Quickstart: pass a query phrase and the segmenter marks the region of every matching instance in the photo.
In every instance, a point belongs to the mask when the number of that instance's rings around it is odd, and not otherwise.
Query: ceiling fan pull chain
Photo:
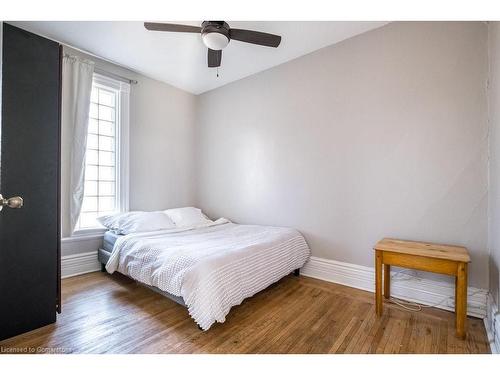
[[[217,67],[217,79],[219,76],[219,67]]]

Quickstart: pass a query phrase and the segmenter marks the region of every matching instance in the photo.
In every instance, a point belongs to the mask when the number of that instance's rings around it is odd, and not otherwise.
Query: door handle
[[[21,208],[23,205],[23,198],[18,196],[13,197],[6,199],[0,194],[0,211],[2,210],[4,206],[15,209],[16,208]]]

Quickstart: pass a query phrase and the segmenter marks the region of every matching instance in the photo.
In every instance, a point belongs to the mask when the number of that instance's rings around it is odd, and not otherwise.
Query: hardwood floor
[[[200,331],[188,314],[186,309],[119,274],[110,275],[98,272],[63,280],[63,311],[55,324],[0,342],[1,353],[32,350],[42,352],[87,353],[489,353],[489,346],[482,320],[468,317],[468,334],[466,340],[455,339],[454,314],[436,309],[429,309],[416,313],[406,311],[392,304],[385,304],[382,318],[375,317],[374,294],[310,278],[289,276],[231,310],[224,324],[216,324],[207,332]]]

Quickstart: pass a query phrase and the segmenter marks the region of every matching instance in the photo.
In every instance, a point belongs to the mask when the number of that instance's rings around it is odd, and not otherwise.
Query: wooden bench
[[[385,299],[390,299],[390,266],[395,266],[455,276],[455,298],[456,332],[457,337],[464,338],[466,334],[465,327],[467,311],[467,269],[470,258],[466,248],[459,246],[442,245],[430,243],[384,238],[375,245],[376,295],[376,316],[381,316],[383,312],[383,305],[382,288]],[[384,282],[382,286],[382,268],[384,273]]]

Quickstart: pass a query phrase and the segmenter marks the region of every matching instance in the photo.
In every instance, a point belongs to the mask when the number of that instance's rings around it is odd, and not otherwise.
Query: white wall
[[[193,205],[194,201],[194,156],[192,151],[194,139],[195,96],[166,84],[132,72],[91,56],[86,55],[66,47],[64,51],[88,58],[96,62],[96,67],[115,74],[119,74],[137,80],[138,85],[131,85],[130,102],[130,210],[155,210],[164,208]],[[63,241],[62,256],[66,255],[97,250],[101,239],[92,239],[88,241]],[[63,212],[63,237],[68,237],[67,212]],[[66,179],[62,175],[63,184]]]
[[[489,95],[490,157],[490,178],[489,211],[490,224],[489,231],[490,267],[490,291],[499,308],[500,308],[500,278],[499,274],[500,266],[500,22],[489,22]]]
[[[139,83],[131,88],[130,155],[130,210],[154,210],[192,205],[194,201],[194,157],[193,153],[194,143],[195,96],[163,83],[145,77],[137,76]]]
[[[479,22],[441,22],[431,23],[409,22],[391,24],[199,96],[196,134],[197,204],[213,217],[225,216],[237,222],[296,227],[304,234],[315,256],[369,266],[373,264],[372,246],[380,238],[386,236],[460,244],[468,247],[472,256],[470,285],[482,288],[488,287],[487,213],[488,197],[486,80],[487,76],[487,25]]]

